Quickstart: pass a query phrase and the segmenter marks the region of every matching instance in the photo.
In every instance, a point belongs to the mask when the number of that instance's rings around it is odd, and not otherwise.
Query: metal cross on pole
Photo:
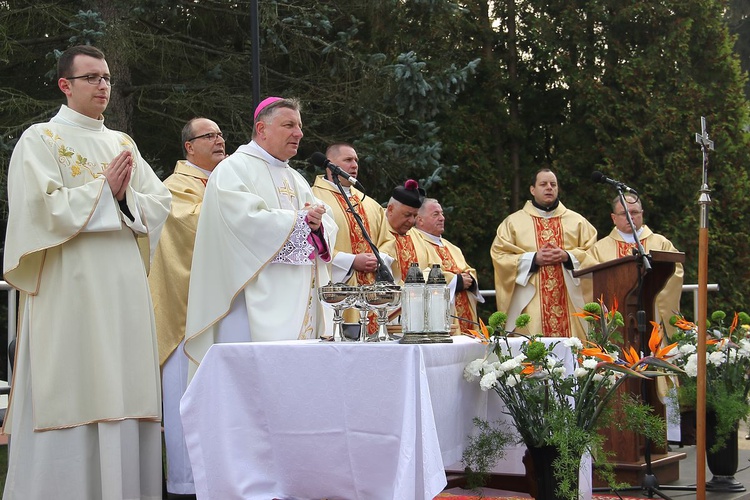
[[[708,208],[711,202],[708,185],[708,173],[709,151],[714,150],[714,143],[709,139],[705,117],[701,117],[701,134],[696,133],[696,142],[700,144],[703,153],[702,176],[702,181],[699,200],[700,210],[698,285],[698,312],[697,316],[698,336],[698,363],[696,409],[696,491],[698,500],[705,500],[705,493],[706,477],[705,470],[706,444],[705,440],[706,432],[706,355],[707,315],[708,229]]]

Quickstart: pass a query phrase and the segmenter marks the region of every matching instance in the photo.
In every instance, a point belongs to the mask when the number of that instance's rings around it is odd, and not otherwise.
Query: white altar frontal
[[[431,500],[446,487],[445,467],[460,462],[462,452],[474,430],[473,416],[493,421],[502,415],[502,407],[496,395],[480,391],[479,384],[464,381],[463,370],[468,362],[484,355],[486,346],[468,337],[456,336],[452,344],[401,345],[395,342],[359,343],[304,341],[216,344],[210,348],[181,401],[181,414],[198,498],[217,500],[240,499],[420,499]],[[523,475],[523,446],[510,449],[495,471]],[[590,497],[590,468],[584,468],[582,478]]]

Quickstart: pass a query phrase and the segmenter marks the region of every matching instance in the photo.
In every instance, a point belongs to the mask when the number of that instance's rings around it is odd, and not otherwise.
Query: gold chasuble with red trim
[[[419,262],[414,245],[411,238],[411,235],[407,234],[403,236],[393,232],[395,238],[397,257],[402,274],[408,270],[411,263],[415,262]]]
[[[571,327],[569,322],[567,292],[563,274],[562,265],[539,266],[540,289],[546,291],[540,295],[542,331],[547,332],[554,332],[563,337],[571,337]],[[551,242],[560,248],[564,248],[564,239],[561,221],[559,217],[544,218],[533,217],[537,239],[537,248],[541,248],[546,244]]]
[[[455,312],[457,316],[471,320],[476,320],[473,306],[471,306],[466,289],[455,294]],[[445,271],[451,272],[455,275],[460,275],[463,271],[457,264],[448,248],[434,245],[434,247],[442,261],[441,267]],[[467,331],[473,327],[464,321],[460,321],[459,324],[461,331]],[[456,277],[461,280],[460,276]]]
[[[355,254],[371,253],[372,251],[353,215],[349,210],[345,198],[340,193],[336,193],[335,198],[345,216],[348,228],[351,244],[352,253]],[[359,216],[368,234],[372,234],[370,230],[369,222],[366,214],[358,196],[352,192],[349,198],[350,203]],[[375,283],[375,274],[358,271],[356,273],[358,283],[362,285]]]
[[[528,200],[523,208],[511,214],[499,224],[490,253],[493,261],[497,309],[508,314],[508,324],[511,328],[519,314],[528,314],[531,318],[529,324],[518,332],[528,334],[541,334],[545,336],[575,336],[582,339],[586,337],[586,323],[573,315],[584,307],[585,303],[592,300],[591,280],[573,277],[573,270],[586,267],[587,263],[594,260],[587,252],[596,242],[597,233],[595,228],[582,216],[559,203],[552,212],[543,213]],[[546,243],[552,243],[567,252],[570,263],[533,267],[534,254]]]

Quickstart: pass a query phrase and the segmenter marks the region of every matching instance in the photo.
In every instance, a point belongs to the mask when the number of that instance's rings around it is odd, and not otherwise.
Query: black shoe
[[[745,437],[746,440],[750,440],[750,434],[747,434]]]

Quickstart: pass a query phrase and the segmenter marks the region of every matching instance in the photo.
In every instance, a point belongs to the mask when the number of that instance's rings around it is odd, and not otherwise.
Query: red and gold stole
[[[365,239],[363,234],[353,215],[350,211],[343,196],[338,192],[335,197],[345,215],[347,222],[352,250],[352,254],[359,254],[372,252],[372,249]],[[353,207],[359,215],[368,234],[370,234],[369,223],[364,208],[361,204],[359,198],[356,194],[352,193],[349,200]],[[375,282],[375,274],[356,271],[357,284],[363,285],[372,284]]]
[[[395,235],[397,256],[402,275],[401,277],[403,281],[406,277],[405,275],[408,270],[411,263],[415,262],[419,262],[417,257],[415,248],[410,235],[406,235],[402,236],[397,233],[392,233]]]
[[[475,316],[470,303],[467,290],[463,290],[455,294],[455,308],[457,316],[473,321],[475,321]],[[450,272],[456,275],[456,279],[461,279],[460,275],[462,271],[457,265],[448,248],[441,246],[435,245],[438,253],[442,261],[442,268],[446,271]],[[462,332],[467,332],[471,328],[470,324],[464,321],[459,321],[459,325]]]
[[[542,330],[543,336],[571,337],[571,331],[567,292],[563,272],[562,264],[554,265],[540,266],[538,271],[539,279],[538,293],[540,298]],[[564,235],[560,217],[545,218],[541,217],[532,217],[534,223],[538,249],[550,242],[554,242],[559,248],[564,248]]]
[[[617,258],[633,255],[632,249],[636,247],[635,243],[629,243],[622,241],[616,241],[617,247]],[[645,245],[645,239],[641,241],[641,245]]]

